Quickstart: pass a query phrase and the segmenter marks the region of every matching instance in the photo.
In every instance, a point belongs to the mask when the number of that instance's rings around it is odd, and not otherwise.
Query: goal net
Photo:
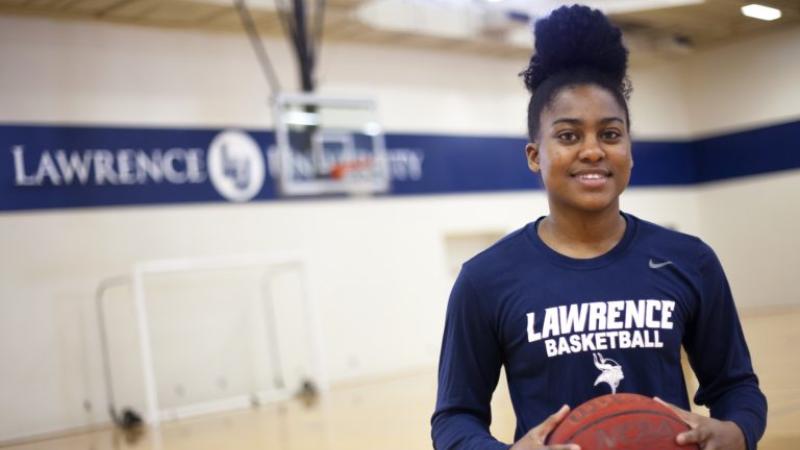
[[[305,263],[298,255],[278,255],[244,255],[224,257],[152,261],[135,264],[124,281],[102,289],[98,301],[101,307],[106,351],[106,375],[112,407],[129,407],[143,412],[148,423],[231,409],[243,408],[290,397],[308,383],[324,389],[326,382],[322,370],[318,330],[308,292]]]

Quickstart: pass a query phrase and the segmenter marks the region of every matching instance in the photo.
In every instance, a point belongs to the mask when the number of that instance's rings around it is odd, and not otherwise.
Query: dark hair
[[[580,5],[557,8],[549,16],[537,21],[535,25],[535,51],[526,69],[520,73],[531,96],[528,107],[528,133],[531,141],[536,140],[539,132],[541,112],[561,89],[570,86],[590,84],[599,86],[612,94],[624,110],[629,128],[630,120],[627,102],[632,88],[626,76],[628,53],[622,42],[622,33],[616,26],[612,25],[601,11]]]

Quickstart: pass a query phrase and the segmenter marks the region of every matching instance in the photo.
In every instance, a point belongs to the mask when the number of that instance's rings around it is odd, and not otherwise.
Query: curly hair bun
[[[577,69],[588,69],[599,72],[620,84],[624,83],[627,68],[628,52],[622,42],[622,34],[619,28],[611,24],[602,12],[582,5],[559,7],[548,16],[537,21],[534,28],[535,42],[535,52],[531,59],[528,67],[522,73],[526,87],[530,92],[534,92],[542,82],[552,75],[560,72]]]

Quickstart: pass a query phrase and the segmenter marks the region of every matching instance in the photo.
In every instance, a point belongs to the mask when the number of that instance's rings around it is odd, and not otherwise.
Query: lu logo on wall
[[[205,184],[208,180],[219,195],[228,200],[238,202],[249,201],[259,194],[264,186],[266,166],[263,154],[259,146],[250,134],[237,130],[224,130],[213,138],[207,150],[193,146],[177,146],[166,148],[118,148],[114,150],[103,148],[87,148],[75,150],[41,148],[37,151],[22,144],[11,145],[11,154],[13,161],[13,185],[19,188],[36,188],[69,187],[86,188],[130,187],[152,185],[172,186]]]
[[[258,145],[249,134],[240,131],[226,130],[216,136],[209,147],[207,159],[211,181],[218,193],[230,201],[241,202],[251,200],[260,192],[263,186],[266,172],[264,159]]]

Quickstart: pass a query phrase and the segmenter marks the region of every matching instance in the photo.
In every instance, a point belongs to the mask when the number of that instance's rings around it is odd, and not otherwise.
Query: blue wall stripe
[[[68,151],[139,149],[149,154],[176,147],[206,152],[211,141],[222,130],[214,128],[181,129],[85,126],[0,125],[0,211],[122,205],[139,205],[226,201],[209,181],[179,184],[149,182],[144,184],[122,185],[73,184],[57,186],[47,182],[39,186],[20,186],[16,184],[13,149],[22,146],[25,152],[25,174],[35,173],[42,154],[60,149]],[[633,147],[635,165],[631,181],[631,186],[679,186],[800,168],[800,121],[683,142],[635,141]],[[486,137],[391,133],[386,136],[387,147],[393,155],[414,153],[422,158],[422,172],[414,176],[394,174],[391,195],[412,195],[541,189],[539,179],[528,171],[524,151],[526,138]],[[274,135],[269,130],[247,130],[263,151],[274,144]],[[280,199],[269,176],[254,201]],[[181,170],[185,168],[178,162],[176,167]]]
[[[0,127],[0,210],[20,210],[123,205],[141,205],[225,201],[209,182],[193,184],[152,183],[137,185],[109,185],[103,186],[74,184],[67,186],[55,186],[51,184],[40,186],[15,186],[15,169],[11,150],[14,146],[24,145],[26,152],[26,173],[30,174],[35,171],[39,156],[46,150],[53,151],[62,149],[66,151],[104,149],[112,150],[125,149],[165,150],[176,147],[185,148],[197,147],[205,150],[219,129],[152,129],[113,127],[92,127],[17,125]],[[274,186],[270,183],[266,183],[256,199],[266,199],[275,198]],[[257,131],[254,135],[262,148],[266,148],[272,138],[272,134]]]
[[[800,168],[800,121],[797,121],[697,140],[693,143],[697,160],[698,175],[697,182],[704,182]]]
[[[496,137],[472,137],[440,135],[415,135],[387,134],[386,145],[389,150],[401,148],[424,153],[423,165],[425,174],[421,180],[407,181],[394,180],[392,187],[392,194],[429,194],[463,192],[476,192],[533,189],[538,188],[538,180],[528,171],[524,149],[526,141],[520,138]]]

